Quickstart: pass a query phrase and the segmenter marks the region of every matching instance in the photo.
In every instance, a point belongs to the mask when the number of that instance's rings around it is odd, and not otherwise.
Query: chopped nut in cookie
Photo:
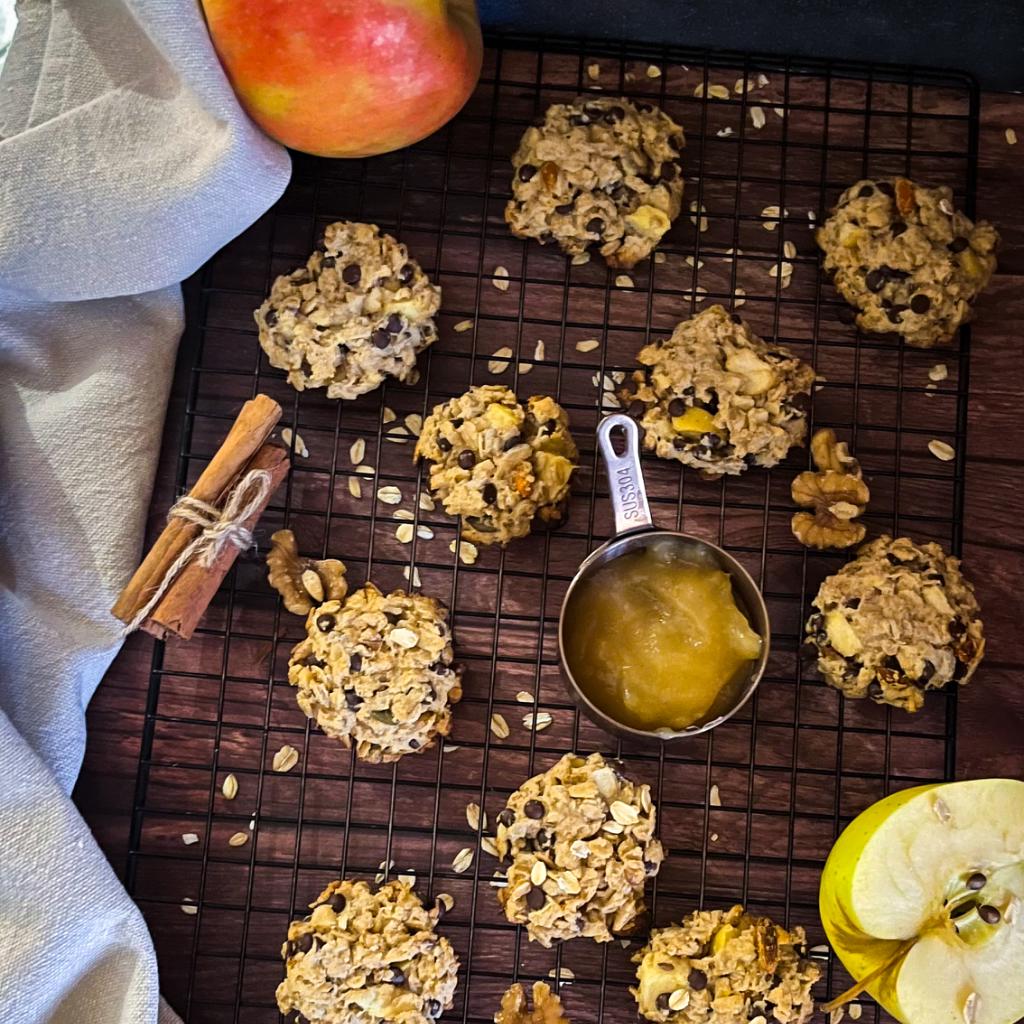
[[[341,561],[334,559],[319,560],[300,556],[292,530],[283,529],[276,532],[271,536],[271,547],[266,559],[268,570],[268,582],[281,596],[286,609],[293,614],[305,615],[314,607],[326,601],[342,601],[347,593],[346,568]]]
[[[500,1007],[494,1017],[495,1024],[569,1024],[559,998],[545,982],[534,982],[532,989],[533,1006],[529,1008],[523,985],[517,984],[510,987],[502,996]]]

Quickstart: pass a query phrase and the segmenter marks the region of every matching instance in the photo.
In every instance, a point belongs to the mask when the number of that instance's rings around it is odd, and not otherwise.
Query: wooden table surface
[[[1019,590],[1024,573],[1024,541],[1019,534],[1024,485],[1024,215],[1024,96],[984,93],[982,101],[977,213],[995,222],[1004,238],[998,272],[980,305],[972,342],[967,461],[964,560],[982,605],[989,645],[986,660],[974,683],[962,691],[958,704],[956,761],[958,778],[1000,775],[1024,776],[1024,635],[1019,624],[1024,607]],[[153,642],[139,633],[126,643],[95,695],[88,711],[89,738],[83,769],[73,797],[117,872],[124,873]],[[151,525],[155,525],[170,502],[183,402],[183,378],[178,374],[157,481]],[[1004,134],[1012,126],[1022,135],[1022,145],[1010,147]]]

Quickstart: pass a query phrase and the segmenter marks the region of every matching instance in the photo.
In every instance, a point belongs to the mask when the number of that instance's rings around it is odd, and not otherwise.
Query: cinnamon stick
[[[189,563],[171,584],[162,598],[140,627],[161,640],[171,633],[185,640],[190,639],[198,623],[240,552],[237,545],[226,543],[211,566],[203,567],[197,559]],[[289,471],[289,451],[276,444],[264,444],[244,468],[243,474],[253,470],[267,470],[271,477],[271,484],[266,497],[250,517],[240,524],[250,531],[258,521],[277,487]]]
[[[191,497],[210,504],[219,505],[238,479],[242,471],[265,442],[281,417],[282,409],[277,402],[262,394],[245,403],[224,441],[189,493]],[[123,622],[129,623],[155,591],[169,568],[185,548],[199,533],[200,527],[179,518],[173,518],[168,523],[138,569],[120,595],[111,612]]]

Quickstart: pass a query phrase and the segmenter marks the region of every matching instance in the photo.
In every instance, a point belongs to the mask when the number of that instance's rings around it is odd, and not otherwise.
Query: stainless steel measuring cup
[[[586,716],[607,732],[627,738],[673,741],[697,735],[715,727],[730,718],[749,700],[763,676],[769,653],[770,628],[766,606],[757,585],[739,562],[724,550],[705,540],[680,532],[657,529],[654,525],[646,495],[640,463],[638,426],[629,416],[615,413],[603,419],[596,430],[598,447],[605,462],[614,517],[615,535],[589,555],[581,564],[567,590],[560,610],[558,635],[561,670],[571,696]],[[653,545],[665,545],[684,560],[721,569],[732,579],[733,597],[762,641],[760,655],[751,664],[733,700],[725,707],[713,707],[709,717],[685,728],[648,730],[632,727],[616,720],[589,699],[580,681],[576,679],[566,657],[565,632],[575,589],[601,566],[622,555]],[[617,429],[624,433],[625,447],[621,455],[614,450],[611,434]]]

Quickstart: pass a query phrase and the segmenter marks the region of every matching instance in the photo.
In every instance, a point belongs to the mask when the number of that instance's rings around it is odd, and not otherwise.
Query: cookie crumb
[[[948,379],[948,368],[946,364],[942,363],[937,363],[930,368],[928,374],[929,380],[935,382],[940,382]]]

